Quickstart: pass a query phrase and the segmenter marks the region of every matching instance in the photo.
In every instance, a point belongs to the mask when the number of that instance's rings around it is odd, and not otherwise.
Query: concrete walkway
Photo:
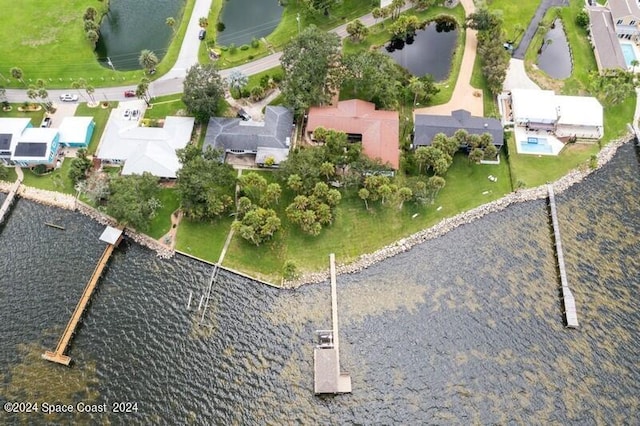
[[[416,109],[413,113],[425,114],[448,115],[453,111],[460,109],[465,109],[475,116],[483,116],[484,113],[482,91],[474,88],[470,83],[476,56],[477,44],[477,30],[466,29],[466,36],[462,62],[454,90],[450,101],[444,104],[428,107]],[[476,11],[473,0],[461,0],[466,16]]]
[[[526,52],[537,30],[539,24],[547,10],[551,7],[562,6],[568,6],[568,0],[542,0],[517,47],[513,53],[513,58],[523,60]]]

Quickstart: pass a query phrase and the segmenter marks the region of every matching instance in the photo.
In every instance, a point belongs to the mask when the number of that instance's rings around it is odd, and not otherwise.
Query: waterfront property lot
[[[448,183],[436,198],[434,204],[420,205],[407,202],[401,210],[395,205],[370,202],[368,211],[354,188],[343,192],[343,198],[337,209],[334,223],[323,230],[319,236],[313,237],[302,233],[297,226],[289,223],[284,212],[285,208],[293,200],[293,194],[285,190],[281,201],[276,209],[284,227],[273,240],[258,247],[234,235],[223,265],[275,283],[280,283],[282,270],[286,261],[292,261],[300,272],[323,270],[326,266],[326,254],[333,252],[343,262],[353,261],[362,254],[373,252],[390,243],[433,225],[444,218],[499,198],[512,191],[508,164],[503,160],[500,165],[486,165],[470,164],[465,154],[459,154],[445,177]],[[191,241],[191,254],[211,260],[217,260],[219,241],[226,237],[226,233],[217,224],[216,231],[210,230],[206,236],[202,234],[198,243]],[[195,253],[197,246],[216,254]],[[271,181],[275,179],[268,171],[260,173]],[[178,243],[182,248],[184,234],[180,232]],[[488,179],[489,174],[498,178],[494,183]],[[190,237],[197,238],[197,234]]]
[[[117,107],[118,103],[113,101],[109,103],[109,108],[103,108],[99,107],[93,108],[89,108],[86,103],[79,104],[76,110],[75,116],[92,116],[96,125],[90,142],[87,151],[89,155],[94,155],[97,149],[101,137],[106,125],[109,116],[112,109]]]

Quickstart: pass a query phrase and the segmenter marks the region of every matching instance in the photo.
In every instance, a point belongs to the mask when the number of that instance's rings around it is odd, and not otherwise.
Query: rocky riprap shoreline
[[[117,227],[117,220],[78,200],[73,196],[67,194],[35,188],[22,185],[16,194],[21,198],[33,201],[43,205],[51,206],[68,210],[75,210],[101,224]],[[171,258],[176,252],[149,236],[140,233],[130,228],[126,228],[124,234],[131,240],[156,252],[159,257],[164,258]],[[11,182],[0,182],[0,191],[8,192],[12,184]]]
[[[353,262],[346,264],[337,265],[336,269],[337,275],[356,273],[388,258],[407,251],[416,245],[441,236],[464,224],[468,224],[491,213],[502,211],[512,204],[547,198],[547,185],[542,185],[531,189],[518,190],[499,199],[477,207],[449,218],[445,218],[434,226],[401,239],[372,253],[362,255]],[[632,140],[630,134],[623,138],[613,141],[602,149],[597,156],[597,165],[593,170],[585,165],[583,168],[573,170],[552,184],[555,193],[561,193],[573,185],[581,181],[591,173],[608,163],[615,154],[619,147]],[[327,281],[330,277],[329,269],[321,272],[305,274],[294,280],[284,282],[283,287],[294,288],[302,285]]]
[[[546,184],[538,187],[524,190],[518,190],[499,199],[443,220],[431,227],[401,239],[372,253],[362,255],[352,263],[337,265],[337,274],[345,274],[356,273],[388,258],[409,250],[416,245],[441,236],[462,225],[468,224],[489,214],[503,210],[512,204],[541,199],[547,197],[547,191]],[[71,195],[29,187],[21,186],[18,195],[22,198],[28,199],[39,203],[69,210],[75,210],[104,225],[116,226],[117,222],[113,218],[78,200]],[[582,180],[590,174],[605,165],[615,154],[619,147],[633,139],[630,133],[623,138],[613,141],[602,149],[597,156],[597,166],[593,169],[585,167],[573,170],[558,180],[552,183],[555,193],[560,193]],[[160,258],[171,258],[176,252],[157,240],[128,228],[124,234],[133,241],[155,251]],[[321,272],[304,274],[297,279],[283,282],[283,287],[294,288],[302,285],[323,282],[329,280],[329,269]],[[8,192],[12,182],[0,182],[0,191]]]

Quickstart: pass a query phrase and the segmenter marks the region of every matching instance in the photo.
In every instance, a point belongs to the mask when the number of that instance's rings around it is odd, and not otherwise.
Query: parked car
[[[133,90],[128,90],[124,92],[124,96],[127,97],[134,97],[136,96],[136,92]]]
[[[74,94],[72,94],[66,93],[68,94],[64,94],[60,95],[60,100],[64,102],[74,102],[78,100],[78,95]]]
[[[206,30],[202,29],[200,29],[198,37],[200,41],[201,39],[201,41],[205,39],[206,35]]]
[[[51,124],[52,121],[50,117],[45,117],[41,124],[40,128],[48,128],[52,125]]]
[[[240,109],[237,114],[237,117],[242,119],[243,121],[247,121],[251,120],[251,116],[243,109]]]

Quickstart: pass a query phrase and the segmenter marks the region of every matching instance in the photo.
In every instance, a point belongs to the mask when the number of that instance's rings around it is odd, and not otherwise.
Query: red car
[[[133,90],[128,90],[124,92],[124,96],[127,97],[135,97],[136,95],[135,91]]]

